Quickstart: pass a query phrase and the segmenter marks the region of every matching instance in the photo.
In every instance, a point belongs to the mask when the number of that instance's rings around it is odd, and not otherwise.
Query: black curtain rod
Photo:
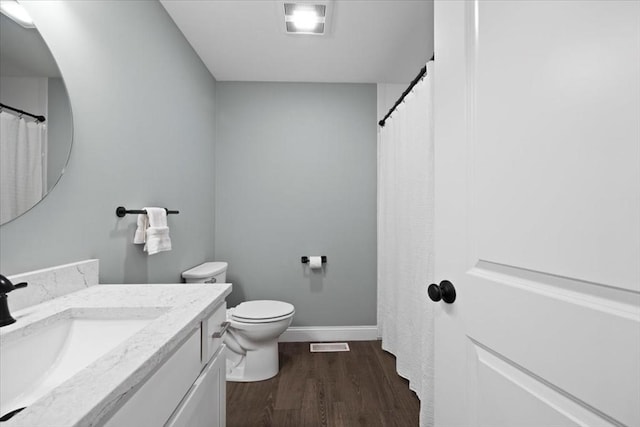
[[[0,103],[0,109],[8,109],[20,114],[21,115],[25,115],[33,118],[39,122],[45,122],[46,120],[45,116],[41,115],[35,115],[31,113],[12,107],[5,104]]]
[[[382,119],[378,122],[379,126],[384,127],[386,121],[392,114],[398,106],[402,103],[406,96],[410,93],[413,88],[422,78],[427,72],[427,65],[421,68],[418,74],[411,82],[406,90],[402,94],[392,107]],[[434,54],[430,60],[433,61],[435,57]]]

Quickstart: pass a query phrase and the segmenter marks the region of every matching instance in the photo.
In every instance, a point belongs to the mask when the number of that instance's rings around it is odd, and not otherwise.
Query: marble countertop
[[[129,317],[139,309],[143,318],[154,312],[159,315],[140,331],[32,404],[3,425],[7,427],[52,427],[93,426],[103,424],[123,402],[128,393],[144,380],[180,345],[198,328],[201,321],[213,313],[231,291],[231,284],[143,284],[137,285],[98,285],[79,291],[12,313],[17,322],[12,325],[3,327],[0,333],[4,341],[13,339],[41,327],[43,323],[68,310],[99,310],[110,317],[116,317],[121,313]],[[27,365],[19,369],[28,369]]]

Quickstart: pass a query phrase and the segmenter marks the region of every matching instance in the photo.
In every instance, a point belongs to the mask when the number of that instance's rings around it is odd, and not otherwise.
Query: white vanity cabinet
[[[161,426],[174,427],[184,426],[193,427],[224,427],[226,420],[226,365],[225,346],[220,338],[211,338],[215,332],[224,332],[224,322],[226,318],[226,303],[223,302],[211,315],[201,321],[186,340],[138,389],[128,401],[105,423],[105,427],[157,427]]]
[[[208,364],[191,388],[188,393],[167,423],[165,427],[224,427],[226,419],[226,380],[225,376],[226,358],[224,352],[225,348],[224,343],[218,352]]]

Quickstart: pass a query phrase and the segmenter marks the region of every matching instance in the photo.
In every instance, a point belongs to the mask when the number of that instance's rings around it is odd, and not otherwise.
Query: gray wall
[[[298,326],[345,325],[376,325],[376,86],[364,84],[322,84],[217,82],[216,219],[215,251],[217,259],[230,262],[228,278],[234,285],[228,304],[233,305],[246,299],[277,299],[293,303],[297,309],[293,324]],[[328,263],[323,273],[311,273],[300,262],[301,255],[328,255]]]
[[[68,90],[74,115],[74,144],[67,171],[53,191],[36,207],[21,217],[0,227],[0,272],[10,274],[88,258],[100,258],[100,279],[102,283],[170,282],[179,281],[180,271],[213,257],[214,164],[214,80],[159,3],[155,1],[82,1],[45,2],[37,1],[25,3],[57,60]],[[163,206],[180,210],[180,215],[169,217],[173,251],[148,256],[132,243],[136,220],[134,214],[119,220],[113,212],[119,204],[133,209],[145,206]]]

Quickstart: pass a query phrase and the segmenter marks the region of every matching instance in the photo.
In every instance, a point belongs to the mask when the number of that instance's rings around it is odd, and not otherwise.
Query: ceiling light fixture
[[[319,18],[315,11],[316,10],[296,10],[291,17],[291,20],[298,31],[310,31],[314,29],[319,22]]]
[[[25,28],[35,28],[35,24],[27,11],[17,0],[0,0],[0,12],[20,25]]]
[[[322,35],[326,33],[328,11],[331,0],[302,0],[297,2],[291,1],[285,1],[279,4],[283,5],[284,16],[285,32],[289,34],[303,34]]]

